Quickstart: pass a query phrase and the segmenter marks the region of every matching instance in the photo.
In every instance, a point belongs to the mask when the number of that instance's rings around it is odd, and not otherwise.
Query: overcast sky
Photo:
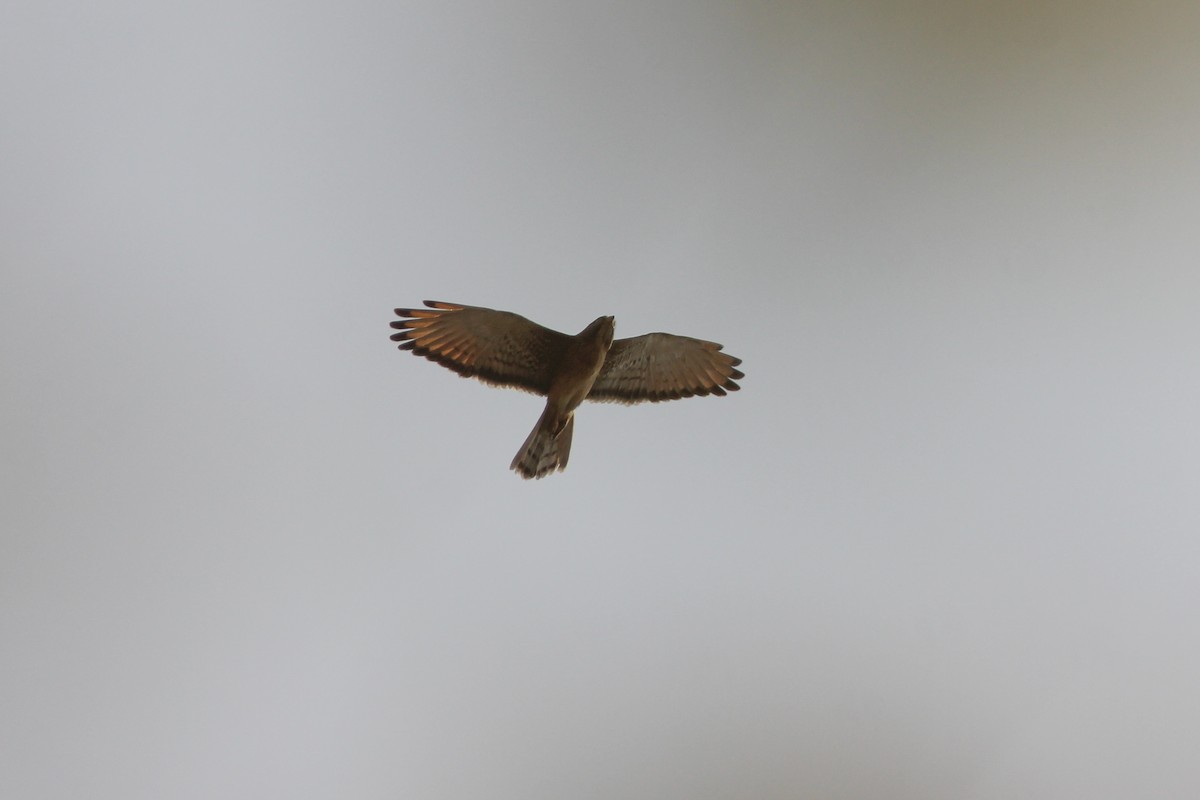
[[[953,799],[1191,797],[1200,795],[1200,148],[1200,13],[1186,3],[718,2],[8,2],[0,9],[0,796],[8,798],[412,798],[422,800],[817,798]],[[618,337],[660,330],[712,339],[745,361],[741,393],[641,407],[583,405],[567,472],[525,483],[506,468],[542,408],[538,397],[488,388],[398,350],[388,339],[392,310],[430,298],[508,309],[572,334],[602,313],[616,315]]]

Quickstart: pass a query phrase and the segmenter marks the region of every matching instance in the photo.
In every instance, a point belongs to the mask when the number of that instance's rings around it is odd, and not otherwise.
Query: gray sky
[[[1185,797],[1200,793],[1200,424],[1200,261],[1200,12],[1182,3],[650,3],[95,3],[15,0],[0,9],[0,357],[4,378],[0,424],[0,796],[16,798],[944,798]],[[612,313],[621,336],[663,330],[717,340],[746,362],[742,393],[650,407],[582,407],[567,472],[523,483],[506,466],[541,411],[537,397],[489,389],[398,351],[388,339],[391,308],[431,298],[507,308],[569,333]]]

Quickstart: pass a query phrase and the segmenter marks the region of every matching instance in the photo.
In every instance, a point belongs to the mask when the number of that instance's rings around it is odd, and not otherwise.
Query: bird
[[[724,353],[722,345],[709,341],[661,332],[614,340],[615,317],[601,315],[573,337],[545,327],[515,313],[489,308],[426,300],[423,308],[396,308],[391,339],[405,349],[465,376],[495,386],[519,389],[546,397],[544,411],[509,466],[525,479],[539,479],[567,467],[572,442],[575,410],[584,400],[631,404],[710,395],[723,396],[738,389],[744,373],[737,369],[742,360]]]

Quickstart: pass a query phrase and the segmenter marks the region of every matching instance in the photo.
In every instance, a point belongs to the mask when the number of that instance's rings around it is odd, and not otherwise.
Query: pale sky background
[[[8,2],[0,9],[0,421],[0,796],[7,798],[412,798],[416,800],[1115,798],[1200,796],[1200,11],[1194,3],[717,2]],[[717,340],[746,363],[742,393],[647,407],[583,406],[567,472],[525,483],[506,468],[540,411],[539,399],[466,381],[389,343],[391,309],[429,298],[506,308],[573,334],[601,313],[616,315],[618,336],[663,330]]]

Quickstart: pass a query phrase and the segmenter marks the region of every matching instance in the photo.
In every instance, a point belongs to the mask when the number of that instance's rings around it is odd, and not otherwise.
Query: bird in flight
[[[491,385],[521,389],[546,397],[546,408],[509,467],[525,478],[539,478],[566,467],[573,435],[574,411],[584,400],[633,404],[708,395],[722,396],[741,387],[734,381],[745,376],[736,368],[742,361],[722,352],[721,344],[667,333],[651,333],[636,337],[614,340],[614,316],[600,316],[575,336],[553,331],[512,312],[426,300],[423,308],[398,308],[390,326],[398,331],[390,336],[401,348],[434,361],[466,377],[475,377]]]

